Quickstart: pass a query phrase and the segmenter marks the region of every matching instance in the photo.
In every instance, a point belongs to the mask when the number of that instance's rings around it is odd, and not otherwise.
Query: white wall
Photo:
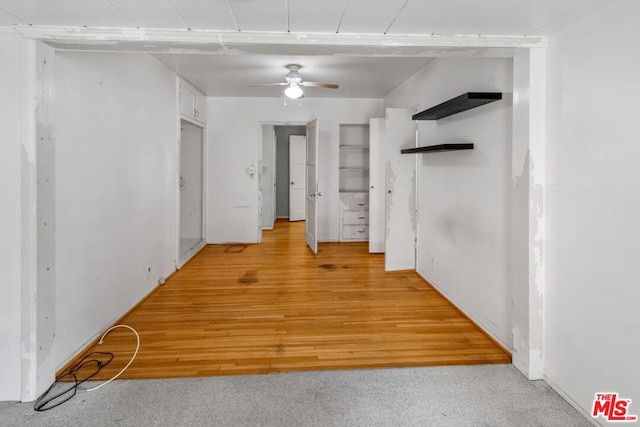
[[[490,91],[503,92],[503,100],[436,121],[419,121],[419,146],[456,142],[474,142],[475,149],[470,151],[418,154],[419,197],[417,271],[442,292],[483,328],[509,349],[512,344],[511,283],[509,266],[511,234],[510,219],[512,108],[512,61],[508,59],[437,59],[385,98],[385,107],[399,107],[408,108],[419,103],[421,111],[469,91]]]
[[[640,77],[640,32],[637,21],[640,16],[640,3],[633,0],[622,0],[551,37],[548,59],[548,70],[547,213],[545,374],[548,379],[586,411],[590,412],[595,392],[619,392],[623,398],[632,399],[631,414],[640,415],[640,370],[637,363],[640,350],[640,220]]]
[[[0,400],[20,400],[21,394],[21,271],[21,163],[24,155],[21,143],[21,51],[20,37],[1,34],[0,39],[0,83],[0,116],[2,120],[0,127],[0,199],[2,200],[0,210],[0,276],[0,336],[2,344],[0,351]]]
[[[174,268],[176,250],[176,181],[178,124],[176,76],[150,55],[60,52],[56,55],[56,159],[57,177],[56,198],[57,222],[56,359],[59,365],[64,364],[75,352],[122,315],[153,288],[160,277],[169,274]],[[151,277],[146,277],[147,265],[152,267]]]
[[[208,204],[207,239],[208,243],[235,242],[257,242],[260,223],[258,216],[258,176],[247,173],[250,166],[259,171],[260,122],[307,122],[317,117],[319,125],[319,190],[323,195],[318,199],[319,207],[318,237],[320,241],[338,241],[338,157],[339,123],[368,123],[370,118],[382,116],[382,99],[305,99],[301,101],[289,101],[285,108],[282,98],[225,98],[209,97],[208,102],[209,185]]]

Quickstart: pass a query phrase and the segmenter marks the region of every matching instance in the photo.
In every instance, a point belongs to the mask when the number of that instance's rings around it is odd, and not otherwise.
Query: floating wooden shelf
[[[474,148],[474,143],[453,143],[451,144],[443,144],[428,146],[405,149],[401,149],[401,154],[409,154],[429,152],[443,152],[448,151],[469,150]]]
[[[413,120],[436,120],[492,102],[502,99],[502,93],[498,92],[469,92],[444,102],[438,105],[415,114],[412,117]]]

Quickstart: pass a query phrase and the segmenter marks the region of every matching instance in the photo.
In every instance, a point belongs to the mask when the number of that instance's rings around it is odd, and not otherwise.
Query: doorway
[[[272,229],[277,218],[293,221],[305,221],[305,240],[313,252],[317,252],[317,237],[318,207],[317,198],[322,195],[317,189],[318,173],[317,157],[318,158],[319,135],[318,120],[314,119],[301,126],[289,123],[279,124],[260,123],[260,130],[261,136],[259,140],[260,159],[258,181],[259,197],[258,224],[260,224],[258,238],[258,243],[262,242],[262,229]],[[304,195],[305,203],[304,209],[295,207],[291,200],[292,195]],[[304,171],[304,186],[301,194],[297,188],[297,182],[302,181],[302,173],[296,173]],[[291,141],[304,142],[304,151],[291,145]],[[268,217],[270,210],[275,204],[274,217]],[[269,188],[269,179],[273,179],[273,187]],[[302,210],[304,215],[301,219],[297,218]],[[299,158],[298,162],[292,161],[292,157]],[[294,138],[297,134],[305,139]],[[304,168],[300,166],[305,157]],[[290,216],[295,208],[295,217]],[[273,162],[269,161],[273,152]]]
[[[261,124],[262,142],[261,189],[261,210],[262,214],[261,229],[272,229],[276,219],[290,220],[290,202],[291,188],[296,186],[296,179],[291,180],[290,149],[290,137],[306,137],[306,126],[296,124]]]
[[[204,129],[182,119],[181,124],[180,153],[179,184],[179,243],[178,266],[179,268],[204,246],[204,179]]]

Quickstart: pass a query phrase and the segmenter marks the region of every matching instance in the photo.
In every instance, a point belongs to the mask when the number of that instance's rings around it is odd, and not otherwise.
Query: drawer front
[[[343,225],[343,238],[350,240],[367,240],[369,235],[369,230],[368,225]]]
[[[358,196],[343,197],[342,200],[344,210],[369,210],[369,204],[368,195],[356,195]]]
[[[343,211],[343,224],[347,225],[368,224],[369,222],[369,211],[359,210],[361,211]]]

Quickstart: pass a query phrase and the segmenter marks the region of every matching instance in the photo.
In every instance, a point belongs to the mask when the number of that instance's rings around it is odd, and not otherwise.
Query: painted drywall
[[[640,350],[640,316],[638,306],[640,299],[640,225],[640,169],[637,164],[640,157],[640,113],[637,102],[640,96],[640,57],[637,53],[640,40],[637,18],[640,14],[640,3],[633,0],[622,0],[551,37],[548,58],[548,141],[546,149],[547,213],[545,372],[546,379],[590,414],[596,392],[619,392],[620,398],[631,399],[630,414],[640,415],[640,370],[637,363]],[[601,425],[608,424],[600,417]]]
[[[176,174],[179,130],[177,106],[176,76],[150,55],[102,53],[58,52],[56,59],[56,206],[57,222],[56,359],[59,366],[65,363],[75,352],[121,316],[155,286],[159,279],[174,270],[177,239],[176,235],[177,187]],[[147,275],[148,265],[152,272]]]
[[[416,217],[416,155],[401,154],[402,149],[414,148],[416,144],[416,123],[411,120],[412,114],[417,112],[413,109],[401,108],[387,108],[385,112],[386,130],[385,159],[385,271],[416,269],[416,242],[417,238],[416,229],[417,224]]]
[[[513,328],[512,364],[530,379],[542,379],[544,372],[544,273],[545,215],[544,196],[545,192],[544,153],[546,129],[546,52],[542,49],[520,49],[513,58],[513,131],[511,165],[512,169],[511,206],[511,227],[513,231],[511,238],[511,265]]]
[[[475,150],[441,153],[418,154],[418,180],[417,271],[442,292],[486,331],[509,349],[512,344],[512,328],[510,268],[509,264],[511,235],[510,216],[512,115],[511,111],[512,61],[508,59],[437,59],[385,98],[385,107],[410,108],[418,103],[423,110],[469,91],[490,91],[503,92],[503,100],[436,121],[419,121],[419,146],[458,142],[471,142],[475,144]]]
[[[23,394],[23,399],[32,399],[44,392],[55,379],[56,366],[55,361],[56,313],[56,213],[55,204],[56,164],[55,160],[56,148],[55,126],[53,119],[55,108],[55,52],[53,48],[40,43],[34,43],[34,61],[29,74],[33,76],[35,92],[35,110],[33,139],[36,152],[36,259],[36,274],[35,287],[31,286],[35,293],[35,305],[31,307],[32,325],[35,325],[35,334],[31,331],[29,340],[23,334],[23,349],[29,348],[29,365],[35,364],[35,374],[31,370],[28,392]]]
[[[0,401],[9,400],[21,400],[21,278],[22,269],[21,256],[21,165],[24,154],[21,143],[21,42],[19,37],[1,34],[0,39],[0,75],[0,115],[2,122],[0,129],[0,196],[2,200],[0,211],[0,283],[0,337],[2,337],[2,347],[0,351]]]
[[[319,241],[338,241],[339,211],[338,185],[339,123],[367,124],[372,117],[380,117],[382,113],[382,99],[306,99],[299,101],[289,101],[285,107],[282,98],[234,98],[208,97],[209,185],[207,219],[207,242],[212,243],[235,242],[253,243],[258,241],[260,222],[258,213],[259,193],[258,176],[254,173],[261,167],[259,151],[261,145],[260,132],[260,122],[283,123],[301,123],[317,118],[319,123],[319,190],[323,195],[318,198],[319,208]]]
[[[289,136],[294,135],[306,135],[306,128],[303,126],[275,126],[276,136],[276,160],[277,164],[276,179],[277,186],[276,193],[276,217],[289,217],[289,189],[290,185],[289,176]]]

